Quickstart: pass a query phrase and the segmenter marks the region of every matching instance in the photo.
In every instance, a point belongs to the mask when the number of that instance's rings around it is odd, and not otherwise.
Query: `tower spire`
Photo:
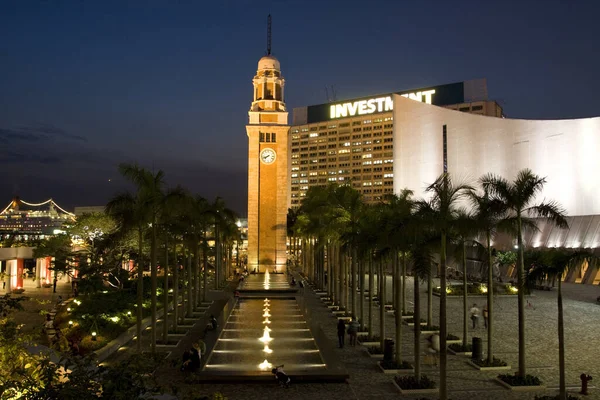
[[[269,13],[267,21],[267,55],[271,55],[271,16]]]

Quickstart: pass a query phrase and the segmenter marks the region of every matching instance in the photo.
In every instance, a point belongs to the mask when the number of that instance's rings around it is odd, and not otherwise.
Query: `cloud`
[[[5,151],[0,154],[0,164],[20,164],[29,162],[30,163],[39,163],[47,165],[56,165],[62,163],[62,161],[59,157],[51,155],[39,154],[35,152],[26,152]]]
[[[6,142],[11,141],[37,142],[48,141],[52,141],[57,138],[59,139],[76,141],[81,142],[87,142],[87,139],[82,136],[70,133],[62,129],[50,124],[34,124],[36,125],[25,126],[14,128],[0,128],[0,141]]]

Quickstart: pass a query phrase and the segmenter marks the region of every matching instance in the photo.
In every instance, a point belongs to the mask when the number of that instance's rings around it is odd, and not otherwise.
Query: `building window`
[[[472,111],[479,111],[483,110],[483,106],[481,105],[477,105],[472,107]]]

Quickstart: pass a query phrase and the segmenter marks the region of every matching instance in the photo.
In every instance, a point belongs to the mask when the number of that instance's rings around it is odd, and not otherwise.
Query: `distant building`
[[[84,214],[92,214],[99,213],[103,214],[105,211],[105,206],[82,206],[78,207],[74,207],[74,215],[76,216],[80,216]]]
[[[65,223],[70,223],[75,221],[75,215],[63,209],[51,199],[49,199],[41,203],[29,203],[22,200],[16,196],[0,214],[0,238],[5,239],[12,238],[25,241],[35,239],[39,239],[60,233],[64,230]]]
[[[488,100],[486,79],[478,79],[432,87],[404,91],[396,93],[378,94],[366,97],[339,101],[331,103],[293,108],[293,125],[290,130],[289,139],[290,166],[289,170],[290,192],[290,208],[297,208],[310,187],[326,185],[330,183],[349,183],[362,194],[364,202],[375,203],[381,201],[385,195],[394,193],[394,182],[397,174],[393,152],[403,144],[395,139],[395,128],[396,96],[436,106],[461,112],[499,118],[504,117],[502,108],[494,101]],[[418,138],[419,132],[414,131],[413,135]]]

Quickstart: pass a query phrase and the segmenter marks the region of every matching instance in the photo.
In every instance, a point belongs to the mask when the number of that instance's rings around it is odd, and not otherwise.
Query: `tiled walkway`
[[[347,384],[299,384],[287,389],[265,384],[186,385],[183,378],[177,380],[176,385],[184,392],[191,390],[205,394],[219,391],[230,399],[362,399],[393,399],[401,397],[392,383],[392,376],[381,373],[376,364],[361,346],[336,349],[351,376]],[[597,322],[600,316],[600,306],[594,303],[600,288],[566,284],[565,291],[567,298],[564,302],[567,345],[567,386],[579,386],[579,373],[584,372],[600,378],[600,361],[597,356],[600,345],[600,337],[597,333]],[[548,292],[537,292],[530,299],[533,307],[527,310],[528,372],[539,376],[550,388],[558,386],[558,360],[556,319],[556,291]],[[490,380],[499,373],[477,371],[468,366],[465,357],[448,355],[448,377],[449,399],[533,399],[535,394],[555,394],[556,390],[544,390],[534,393],[512,393]],[[516,370],[517,362],[517,333],[516,298],[498,297],[495,302],[497,315],[495,344],[496,356],[505,360]],[[310,317],[321,325],[329,339],[332,347],[337,346],[336,320],[310,288],[304,290],[306,305],[311,310]],[[460,335],[462,320],[462,304],[459,298],[450,298],[448,304],[449,332]],[[403,340],[403,352],[407,360],[412,360],[412,330],[405,328]],[[386,336],[393,337],[394,319],[391,314],[386,314]],[[439,379],[438,370],[424,365],[423,372],[435,380]],[[482,328],[469,333],[470,337],[474,334],[483,338],[485,351],[486,331]],[[600,400],[600,391],[594,388],[586,398]],[[434,296],[434,321],[437,320],[437,306],[439,299]],[[422,293],[422,313],[426,313],[426,294]],[[378,309],[375,309],[374,322],[376,334],[378,329]],[[469,301],[484,304],[485,298],[475,298]],[[413,293],[409,290],[407,298],[411,299]],[[413,287],[410,278],[406,287]],[[406,398],[424,398],[420,395]]]

